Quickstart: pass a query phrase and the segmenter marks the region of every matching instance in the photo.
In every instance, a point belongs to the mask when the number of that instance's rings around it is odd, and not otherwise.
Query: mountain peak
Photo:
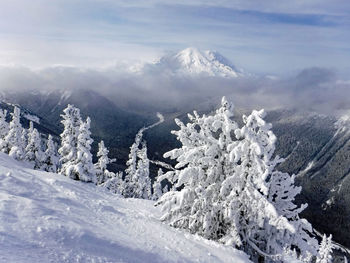
[[[209,50],[203,51],[193,47],[189,47],[178,52],[178,53],[167,55],[162,57],[155,63],[152,65],[157,69],[170,71],[171,73],[178,74],[188,75],[193,76],[200,75],[204,75],[216,77],[227,77],[234,78],[243,76],[243,73],[235,68],[232,63],[218,52]]]

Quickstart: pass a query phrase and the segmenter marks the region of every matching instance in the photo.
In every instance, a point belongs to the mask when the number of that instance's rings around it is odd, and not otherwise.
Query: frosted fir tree
[[[280,162],[280,158],[272,158],[275,148],[276,138],[272,132],[270,124],[264,123],[264,111],[255,111],[249,116],[243,118],[244,126],[240,129],[232,119],[233,115],[233,107],[223,98],[221,106],[213,116],[199,116],[196,112],[188,117],[190,121],[186,126],[181,121],[175,120],[181,130],[173,132],[182,144],[181,148],[172,150],[163,156],[177,160],[176,171],[171,171],[162,176],[174,184],[173,190],[162,196],[158,202],[162,206],[164,213],[162,219],[169,222],[172,226],[189,229],[193,233],[241,248],[257,261],[265,259],[265,262],[282,262],[282,254],[290,245],[295,245],[305,254],[305,258],[315,253],[307,250],[314,247],[316,241],[307,235],[307,241],[311,242],[308,247],[302,247],[302,243],[296,242],[305,234],[298,217],[298,211],[288,209],[292,207],[296,208],[290,198],[284,202],[271,199],[269,194],[272,187],[278,180],[272,179],[272,175],[277,176],[282,175],[274,172],[274,167]],[[283,182],[283,187],[277,186],[273,188],[277,197],[283,197],[282,189],[289,184]],[[285,178],[279,179],[290,183],[287,190],[294,193],[292,182]],[[288,238],[285,245],[284,234]],[[290,222],[292,218],[298,223]]]
[[[127,170],[127,177],[124,186],[125,187],[123,195],[126,197],[140,198],[147,199],[152,199],[152,193],[151,186],[152,188],[151,180],[149,176],[149,160],[147,156],[147,147],[145,142],[142,143],[142,148],[138,150],[138,147],[133,147],[136,146],[136,141],[131,148],[130,155],[132,159],[128,161],[129,166]],[[134,167],[135,160],[137,163],[136,167]]]
[[[238,226],[234,229],[240,229],[239,236],[245,250],[250,254],[255,251],[267,261],[276,262],[282,261],[281,256],[286,249],[297,248],[304,259],[316,254],[318,244],[316,239],[309,235],[313,231],[310,224],[304,219],[299,219],[299,213],[305,209],[306,205],[298,207],[293,203],[296,195],[300,192],[301,188],[294,186],[294,177],[275,170],[276,165],[284,161],[278,157],[274,157],[276,138],[271,130],[272,126],[264,121],[265,111],[252,111],[250,116],[243,116],[244,127],[235,131],[236,138],[241,142],[233,148],[230,155],[231,159],[236,165],[235,173],[223,185],[222,192],[228,205],[228,214],[235,212],[239,215],[238,219]],[[246,226],[243,233],[250,233],[247,235],[242,233],[242,221]],[[229,215],[228,220],[234,219]]]
[[[328,237],[324,234],[319,248],[318,255],[316,261],[316,263],[331,263],[333,262],[332,257],[333,244],[332,243],[332,235],[331,235],[327,238]]]
[[[135,140],[131,147],[130,148],[129,158],[127,162],[126,163],[127,167],[125,171],[126,172],[123,194],[126,197],[136,197],[137,187],[138,181],[137,183],[138,174],[137,170],[140,147],[141,142],[143,134],[143,132],[145,128],[141,128],[136,135]]]
[[[143,135],[143,132],[156,126],[162,123],[164,120],[163,114],[157,113],[158,121],[146,127],[141,128],[136,135],[135,140],[130,149],[129,158],[126,164],[128,168],[125,170],[126,174],[124,184],[123,195],[126,197],[134,197],[143,198],[140,196],[148,196],[147,199],[151,198],[151,194],[136,194],[142,192],[139,184],[135,178],[139,178],[140,174],[149,174],[149,162],[148,158],[143,160],[144,161],[139,162],[140,156],[147,157],[147,148],[143,149],[140,149],[141,144]],[[148,186],[148,180],[150,179],[146,179]],[[142,184],[145,182],[142,180]]]
[[[6,122],[7,110],[0,110],[0,151],[5,152],[9,151],[8,150],[8,144],[5,139],[9,131],[9,124],[10,123]]]
[[[176,123],[180,128],[180,130],[172,132],[182,144],[182,147],[171,151],[164,154],[164,157],[169,157],[177,160],[176,170],[167,172],[163,177],[173,184],[172,190],[162,196],[158,202],[162,207],[164,213],[162,220],[168,221],[174,227],[189,229],[192,233],[196,233],[210,239],[219,240],[226,235],[231,235],[228,231],[230,222],[224,225],[223,216],[224,218],[220,189],[223,182],[229,176],[234,173],[234,166],[229,158],[230,149],[237,143],[231,135],[238,127],[235,121],[232,120],[233,114],[233,107],[224,97],[221,103],[221,107],[211,116],[199,116],[197,112],[188,115],[190,122],[186,124],[175,118]]]
[[[99,149],[97,153],[98,161],[95,165],[96,174],[97,180],[97,184],[101,184],[105,182],[108,178],[110,174],[110,173],[107,169],[107,165],[116,161],[116,159],[110,159],[108,156],[109,151],[108,150],[105,146],[103,141],[102,141],[98,144],[99,148]]]
[[[13,111],[15,112],[11,113],[12,119],[9,125],[9,131],[7,135],[4,139],[5,144],[2,150],[6,153],[7,153],[12,157],[19,160],[22,160],[24,156],[24,149],[25,145],[23,145],[22,136],[22,130],[23,130],[22,126],[20,122],[20,110],[19,108],[15,106]]]
[[[304,204],[298,207],[294,203],[295,198],[301,191],[301,187],[294,186],[295,175],[291,175],[277,171],[273,171],[271,178],[271,185],[269,193],[269,199],[274,205],[278,213],[288,219],[289,224],[294,228],[294,231],[288,231],[280,229],[271,229],[269,246],[270,246],[269,250],[277,253],[281,253],[281,247],[285,247],[287,249],[298,248],[299,252],[299,258],[304,260],[304,262],[309,262],[310,257],[316,254],[318,245],[318,241],[312,237],[313,229],[310,223],[306,219],[300,218],[299,214],[308,206]]]
[[[133,177],[135,176],[137,169],[137,162],[139,147],[141,142],[142,136],[142,128],[137,134],[134,142],[130,148],[129,158],[126,164],[127,167],[125,171],[126,172],[125,181],[123,192],[124,197],[133,197],[134,195],[134,190]]]
[[[123,174],[122,172],[114,173],[110,172],[107,172],[106,175],[106,181],[99,186],[106,188],[113,193],[122,195],[123,193],[124,186],[124,182],[122,178]]]
[[[4,140],[9,131],[9,124],[6,120],[7,112],[7,110],[4,110],[0,109],[0,140]]]
[[[34,126],[32,121],[30,121],[28,129],[24,129],[23,127],[22,132],[21,138],[22,142],[22,143],[24,146],[24,148],[26,148],[28,144],[29,137],[30,133],[31,135],[34,129]]]
[[[146,199],[151,199],[152,197],[152,186],[150,177],[149,164],[149,160],[147,154],[147,147],[146,142],[142,142],[142,148],[138,151],[138,155],[139,161],[138,160],[136,175],[138,175],[134,178],[134,185],[136,185],[137,186],[136,197]]]
[[[33,164],[34,169],[41,169],[43,168],[44,154],[42,147],[41,137],[40,134],[37,129],[33,128],[33,125],[31,121],[31,127],[28,132],[28,143],[25,149],[25,160]]]
[[[164,174],[162,169],[159,169],[158,171],[158,175],[156,179],[153,184],[153,191],[152,200],[158,200],[162,195],[163,194],[161,182]],[[160,180],[157,179],[159,178]]]
[[[77,157],[77,152],[79,131],[80,125],[82,121],[81,118],[79,109],[69,104],[63,111],[64,114],[60,116],[64,119],[60,122],[64,125],[64,129],[61,135],[61,146],[58,151],[60,156],[61,156],[60,160],[61,166],[59,170],[60,173],[71,178],[75,180],[79,179],[75,173],[73,173],[73,167],[76,163]]]
[[[96,182],[96,173],[95,168],[92,161],[91,146],[93,139],[91,138],[90,125],[91,121],[89,117],[88,117],[85,122],[81,122],[80,126],[79,131],[77,146],[77,157],[72,168],[71,172],[74,178],[76,178],[81,181],[88,182]]]
[[[59,165],[59,157],[57,152],[57,148],[56,144],[53,140],[53,139],[52,135],[49,135],[46,145],[47,145],[44,154],[43,169],[48,172],[56,173],[58,169]]]

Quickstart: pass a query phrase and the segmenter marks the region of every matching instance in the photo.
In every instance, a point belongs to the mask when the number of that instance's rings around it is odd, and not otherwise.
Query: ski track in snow
[[[153,206],[153,201],[134,199],[125,199],[93,185],[75,181],[61,175],[31,170],[23,163],[18,162],[0,152],[0,262],[136,262],[233,262],[237,263],[250,262],[244,253],[232,248],[190,234],[185,231],[172,228],[158,220],[161,214],[160,209]]]

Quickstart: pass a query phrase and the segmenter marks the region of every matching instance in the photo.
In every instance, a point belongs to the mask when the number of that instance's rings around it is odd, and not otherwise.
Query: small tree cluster
[[[129,160],[127,161],[127,165],[125,181],[124,185],[123,194],[126,197],[130,197],[147,199],[151,199],[152,195],[151,188],[152,187],[151,180],[149,176],[149,160],[147,156],[147,146],[145,142],[141,142],[141,138],[138,133],[134,142],[130,149]],[[141,143],[141,148],[139,147]]]
[[[14,106],[14,110],[11,114],[12,118],[9,124],[6,122],[7,110],[0,110],[0,150],[5,153],[18,160],[23,160],[31,164],[34,169],[46,170],[47,171],[56,172],[58,163],[58,158],[56,149],[56,145],[53,141],[51,135],[47,141],[46,150],[44,150],[42,136],[34,126],[31,121],[28,129],[23,128],[20,121],[20,109]]]
[[[102,141],[98,144],[99,148],[97,153],[98,161],[95,165],[96,174],[97,180],[97,184],[102,184],[112,177],[110,172],[107,169],[107,165],[116,161],[116,159],[110,159],[108,156],[109,152],[107,148],[105,147],[104,142],[105,141]]]
[[[96,182],[96,172],[92,162],[91,145],[93,141],[91,137],[90,126],[90,120],[89,116],[84,122],[81,118],[79,109],[69,104],[61,116],[64,119],[60,122],[64,125],[64,129],[61,135],[61,146],[58,151],[61,157],[60,160],[61,166],[58,172],[75,180],[80,180],[86,182]]]
[[[97,153],[98,160],[96,164],[92,163],[91,145],[93,141],[91,137],[90,126],[91,122],[89,116],[84,122],[80,114],[80,110],[72,105],[68,105],[63,111],[62,117],[63,131],[61,134],[61,144],[58,150],[52,136],[49,134],[46,144],[46,150],[43,146],[42,136],[30,121],[29,129],[23,129],[20,120],[20,109],[16,106],[13,113],[11,113],[12,119],[10,123],[6,122],[7,110],[0,110],[0,150],[8,154],[18,160],[23,160],[32,164],[34,169],[39,169],[51,172],[58,172],[75,180],[80,180],[86,182],[94,182],[99,185],[105,187],[115,193],[123,194],[124,196],[151,199],[152,197],[151,180],[149,176],[149,161],[147,155],[147,147],[145,142],[142,142],[142,134],[144,130],[151,128],[163,121],[162,117],[159,113],[159,121],[151,126],[143,128],[139,131],[136,137],[135,142],[131,147],[130,158],[126,172],[127,175],[124,181],[122,171],[116,174],[107,170],[107,165],[117,160],[108,158],[109,151],[105,146],[103,140],[99,144],[99,149]],[[160,196],[159,191],[156,196]]]
[[[161,177],[171,182],[174,186],[172,190],[161,197],[158,202],[162,207],[164,213],[162,220],[167,221],[174,227],[189,229],[193,233],[228,244],[231,244],[246,251],[253,259],[277,262],[282,262],[283,253],[287,250],[297,250],[300,260],[308,261],[312,255],[316,255],[318,245],[317,240],[310,235],[313,227],[304,219],[299,218],[299,214],[306,206],[297,207],[293,202],[296,195],[300,192],[300,188],[294,186],[294,176],[279,172],[274,168],[284,160],[274,155],[276,138],[271,129],[271,125],[262,120],[265,115],[264,111],[254,111],[248,116],[243,116],[243,127],[239,128],[237,124],[233,119],[233,106],[223,98],[221,106],[212,116],[200,115],[196,112],[192,115],[188,115],[190,122],[186,125],[179,120],[175,120],[180,129],[172,132],[182,144],[182,147],[164,154],[164,157],[169,157],[177,160],[176,170],[168,172]]]
[[[107,148],[105,146],[103,141],[102,141],[98,144],[99,148],[97,153],[98,161],[95,165],[97,180],[97,184],[102,186],[103,187],[116,194],[122,194],[122,190],[124,186],[124,183],[122,178],[124,173],[120,172],[114,173],[109,171],[107,168],[107,165],[116,161],[116,159],[110,159],[108,156],[109,152]]]

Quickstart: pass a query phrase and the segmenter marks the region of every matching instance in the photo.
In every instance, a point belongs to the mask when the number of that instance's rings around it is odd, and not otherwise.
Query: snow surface
[[[94,185],[75,181],[61,175],[32,170],[26,167],[25,163],[18,162],[0,152],[0,262],[133,262],[233,262],[237,263],[250,262],[244,253],[233,248],[189,234],[185,231],[174,229],[158,220],[161,213],[159,208],[153,207],[153,201],[122,198]]]

